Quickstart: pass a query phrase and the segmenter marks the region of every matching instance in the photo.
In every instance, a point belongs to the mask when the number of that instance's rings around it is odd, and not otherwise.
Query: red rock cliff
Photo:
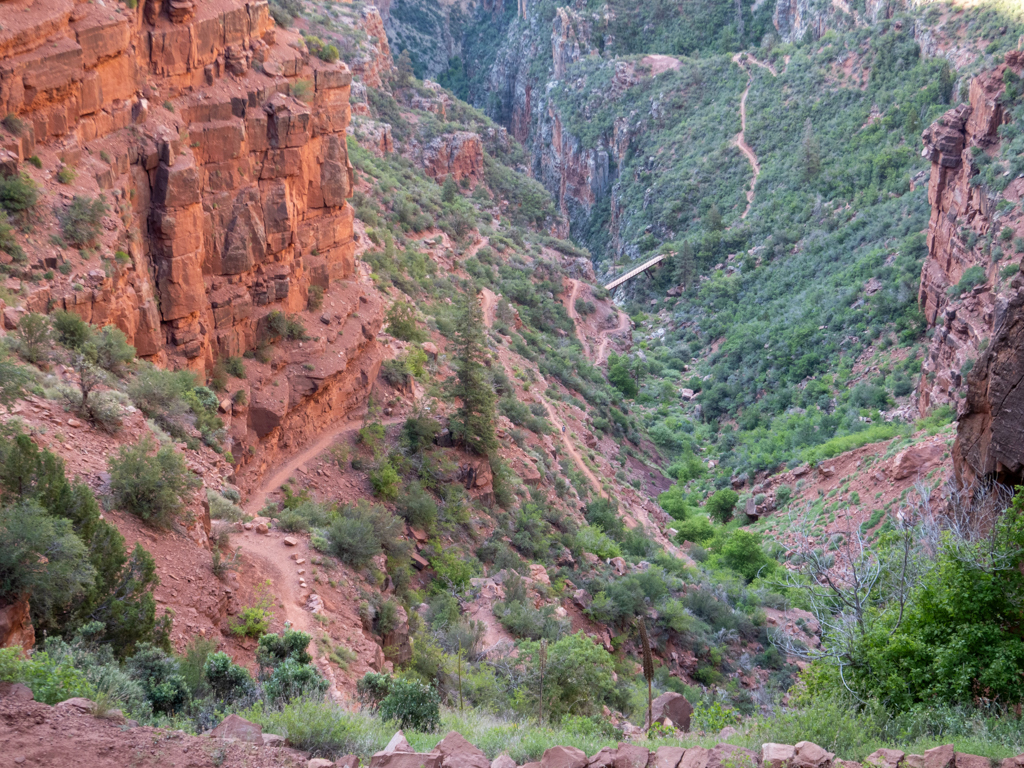
[[[216,358],[239,355],[255,346],[271,311],[295,313],[306,309],[311,286],[322,288],[333,311],[326,313],[313,349],[283,352],[272,363],[274,375],[283,371],[290,386],[263,397],[258,376],[252,383],[251,404],[230,427],[237,447],[287,440],[286,427],[301,436],[349,412],[366,394],[381,361],[375,338],[381,324],[380,303],[373,289],[355,282],[351,168],[346,145],[351,74],[346,66],[311,60],[297,34],[275,29],[264,0],[143,0],[137,9],[61,0],[0,2],[0,113],[20,116],[27,130],[3,143],[14,164],[38,153],[55,152],[78,168],[78,177],[115,207],[105,223],[104,244],[131,256],[114,269],[59,277],[27,297],[26,311],[66,307],[96,324],[116,323],[143,356],[171,367],[207,371]],[[309,363],[318,343],[326,362]]]
[[[1024,472],[1024,368],[1024,280],[1019,275],[1007,286],[997,273],[1005,264],[992,265],[987,244],[995,233],[1009,227],[1015,236],[1024,232],[1024,224],[1016,214],[1001,214],[997,207],[1000,195],[971,180],[979,172],[974,160],[976,153],[998,153],[999,127],[1008,118],[1001,103],[1004,70],[1010,66],[1018,73],[1024,70],[1024,52],[1010,52],[1004,64],[972,81],[969,104],[952,109],[924,132],[925,155],[932,160],[929,195],[932,211],[928,233],[928,256],[923,267],[919,299],[922,310],[934,331],[922,372],[919,405],[922,414],[945,402],[957,406],[959,424],[953,455],[957,476],[966,482],[990,475],[1011,483],[1020,481]],[[986,281],[965,293],[951,296],[949,291],[973,265],[986,269]],[[1024,180],[1015,179],[1001,195],[1014,202],[1024,196]]]

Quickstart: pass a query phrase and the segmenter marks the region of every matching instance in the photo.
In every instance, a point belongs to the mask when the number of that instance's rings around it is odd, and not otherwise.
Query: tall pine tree
[[[675,284],[682,285],[685,289],[689,287],[694,278],[696,270],[693,245],[689,240],[684,240],[678,253],[675,258]]]
[[[486,371],[487,352],[484,334],[483,317],[480,305],[474,294],[468,290],[460,302],[453,342],[455,347],[454,364],[456,375],[452,394],[462,401],[453,421],[453,433],[472,453],[489,456],[497,447],[494,424],[495,418],[495,397],[490,379]]]

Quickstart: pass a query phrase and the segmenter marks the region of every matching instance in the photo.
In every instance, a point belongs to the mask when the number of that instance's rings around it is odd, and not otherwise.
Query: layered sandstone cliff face
[[[959,418],[957,444],[953,453],[958,476],[967,483],[981,477],[996,476],[1005,482],[1018,482],[1024,473],[1024,393],[1019,386],[1024,377],[1024,281],[1018,276],[1007,286],[997,278],[1001,265],[993,265],[987,251],[993,235],[1007,227],[1019,236],[1024,225],[1014,214],[1002,215],[996,206],[1000,196],[971,181],[978,172],[976,153],[997,154],[999,141],[998,127],[1008,118],[1001,103],[1004,70],[1024,71],[1024,53],[1011,51],[1005,64],[974,79],[970,89],[970,103],[951,110],[924,132],[925,154],[932,162],[928,193],[932,209],[928,233],[928,255],[922,270],[919,304],[934,330],[922,370],[919,405],[922,414],[943,403],[956,406]],[[950,296],[950,290],[974,265],[986,270],[987,279],[967,292]],[[1024,179],[1015,179],[1001,195],[1014,202],[1024,196]]]
[[[773,13],[773,23],[780,38],[786,43],[802,40],[809,31],[816,40],[830,29],[847,29],[862,23],[874,24],[892,17],[898,13],[907,11],[913,4],[913,0],[864,0],[863,8],[857,11],[848,0],[778,0]]]
[[[919,295],[919,303],[927,321],[935,330],[924,365],[919,405],[922,412],[957,400],[965,383],[960,372],[966,363],[977,358],[982,343],[992,332],[996,297],[990,289],[996,271],[985,251],[984,243],[994,227],[995,199],[989,196],[984,186],[971,184],[978,171],[973,154],[979,149],[993,153],[998,142],[997,129],[1004,119],[1004,112],[999,100],[1004,66],[974,79],[970,91],[970,103],[953,108],[923,133],[924,154],[932,163],[929,185],[929,200],[932,210],[927,239],[928,256],[923,266]],[[949,290],[958,283],[968,269],[978,265],[988,271],[988,280],[966,294],[950,297]]]
[[[349,413],[365,396],[381,362],[375,339],[383,319],[379,300],[372,288],[355,280],[351,172],[346,142],[351,74],[346,66],[310,59],[298,35],[275,29],[265,1],[144,0],[136,10],[72,0],[12,0],[0,3],[0,113],[18,115],[26,127],[20,137],[5,136],[4,148],[19,162],[36,153],[75,165],[85,193],[100,192],[111,207],[100,246],[128,254],[106,271],[93,269],[40,285],[22,304],[27,312],[64,307],[99,325],[111,323],[122,329],[141,356],[170,367],[207,372],[218,358],[241,355],[266,339],[267,315],[275,311],[291,315],[306,310],[311,287],[324,291],[326,312],[305,323],[312,340],[281,346],[263,372],[258,365],[249,378],[250,404],[227,414],[236,452],[248,459],[256,442],[275,446]],[[39,246],[27,246],[30,259],[64,260]],[[288,382],[265,395],[262,386],[272,378]]]

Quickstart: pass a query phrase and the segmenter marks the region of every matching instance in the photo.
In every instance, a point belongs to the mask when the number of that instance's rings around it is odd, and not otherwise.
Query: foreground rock
[[[667,692],[657,697],[652,703],[652,714],[653,722],[676,728],[683,731],[689,731],[693,707],[684,696],[675,692]]]

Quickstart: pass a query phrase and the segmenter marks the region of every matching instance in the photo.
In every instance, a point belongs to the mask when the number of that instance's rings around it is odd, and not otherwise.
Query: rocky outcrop
[[[6,605],[0,606],[0,648],[4,648],[17,646],[27,651],[33,648],[35,643],[35,635],[30,613],[30,606],[27,597]]]
[[[143,357],[163,365],[206,373],[218,358],[239,356],[265,341],[269,313],[293,315],[307,309],[311,288],[322,290],[326,312],[312,339],[276,345],[271,361],[254,367],[245,384],[249,404],[229,403],[223,411],[240,473],[256,477],[289,445],[308,438],[363,404],[383,357],[375,339],[384,314],[375,290],[355,280],[351,166],[347,150],[351,73],[346,66],[309,58],[298,34],[275,28],[265,0],[140,2],[138,9],[57,0],[33,4],[4,22],[0,36],[0,111],[19,117],[26,129],[2,144],[15,164],[36,153],[55,152],[103,194],[110,208],[101,245],[112,254],[104,269],[56,276],[47,284],[35,287],[22,304],[27,312],[64,308],[97,325],[116,324]],[[53,271],[64,259],[37,245],[27,255]]]
[[[1002,89],[1002,72],[1006,65],[1001,65],[998,69],[975,78],[970,88],[970,103],[950,110],[923,133],[924,153],[932,162],[928,193],[932,209],[927,239],[928,255],[923,266],[919,294],[919,303],[928,323],[936,328],[925,360],[919,398],[919,409],[924,414],[937,405],[959,402],[965,383],[961,371],[978,357],[982,341],[992,334],[996,297],[990,289],[996,270],[985,248],[986,241],[996,223],[995,200],[982,185],[973,184],[972,179],[978,172],[973,153],[980,149],[990,151],[998,138],[997,129],[1005,117],[999,99]],[[950,296],[949,292],[971,267],[980,267],[988,273],[985,283],[962,295]]]
[[[558,8],[552,21],[552,31],[551,35],[554,79],[559,80],[565,77],[569,65],[590,53],[591,25],[580,15],[569,8]]]
[[[360,78],[365,87],[380,88],[384,79],[394,66],[383,17],[389,12],[390,2],[378,0],[377,7],[369,5],[362,8],[362,28],[370,40],[368,50],[354,59],[352,66],[353,73]]]
[[[1024,482],[1024,355],[1024,277],[1018,275],[1013,281],[1010,293],[997,299],[991,342],[968,377],[967,396],[960,419],[953,454],[956,473],[963,482],[969,483],[978,478],[992,477],[1011,487]]]
[[[441,182],[450,175],[457,181],[468,179],[471,185],[479,183],[484,178],[484,165],[483,148],[480,138],[476,133],[460,131],[450,134],[446,134],[431,141],[423,151],[423,164],[427,175]]]
[[[777,33],[784,42],[796,42],[802,40],[809,33],[817,40],[829,29],[841,30],[851,28],[859,24],[873,24],[892,18],[898,13],[905,12],[911,4],[908,0],[865,0],[861,9],[851,8],[854,4],[839,0],[777,0],[772,19]]]
[[[970,103],[951,110],[924,132],[925,154],[932,161],[929,195],[932,211],[928,234],[928,256],[923,266],[919,302],[927,320],[935,329],[922,370],[919,404],[922,413],[941,403],[956,404],[960,421],[952,458],[958,478],[965,483],[993,477],[1012,485],[1024,478],[1024,431],[1021,427],[1024,402],[1019,383],[1024,379],[1024,313],[1024,280],[1018,274],[1008,286],[998,280],[998,265],[992,265],[986,245],[995,233],[1008,227],[1015,236],[1024,228],[1019,220],[1005,217],[997,209],[998,195],[971,180],[977,173],[974,153],[998,151],[998,128],[1007,118],[1000,101],[1003,89],[1003,73],[1008,66],[1018,73],[1024,70],[1024,52],[1010,52],[1004,64],[973,79],[970,90]],[[950,290],[971,266],[984,268],[987,279],[966,293],[950,297]],[[1019,199],[1024,192],[1024,181],[1016,179],[1002,193],[1008,198]]]

